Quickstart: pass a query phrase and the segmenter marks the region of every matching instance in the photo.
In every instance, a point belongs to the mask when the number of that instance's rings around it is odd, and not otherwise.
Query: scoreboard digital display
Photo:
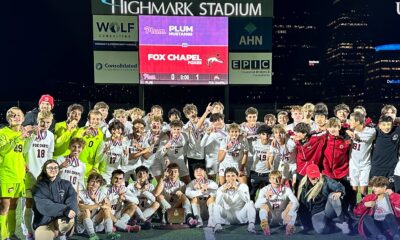
[[[185,85],[224,85],[228,84],[228,17],[206,17],[162,16],[139,16],[139,62],[140,84],[162,84]]]

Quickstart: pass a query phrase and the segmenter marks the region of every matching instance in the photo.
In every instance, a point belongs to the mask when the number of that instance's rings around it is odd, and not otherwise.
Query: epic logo
[[[96,22],[97,28],[99,32],[108,32],[110,31],[114,33],[118,33],[119,32],[124,33],[128,33],[134,30],[135,24],[133,23],[126,23],[120,22],[122,23],[112,22]]]
[[[257,69],[259,70],[264,69],[269,69],[270,67],[270,60],[232,60],[232,69],[249,69],[247,70],[254,69],[252,70]]]

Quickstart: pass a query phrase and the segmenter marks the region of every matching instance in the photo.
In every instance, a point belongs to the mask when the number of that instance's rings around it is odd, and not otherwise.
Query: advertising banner
[[[252,17],[273,17],[273,0],[252,0],[251,2],[247,0],[222,0],[206,1],[180,0],[176,1],[158,0],[149,1],[139,0],[92,0],[92,15],[158,15],[181,16],[221,16]]]
[[[139,82],[138,77],[139,77],[138,66],[138,52],[119,51],[121,52],[113,51],[94,51],[94,71],[95,83],[122,84],[136,84]]]
[[[268,52],[272,52],[272,18],[257,17],[241,18],[237,17],[229,18],[229,51],[240,51],[244,52],[249,51]]]
[[[256,85],[260,85],[271,84],[272,72],[272,53],[229,53],[229,60],[230,64],[229,69],[229,85],[249,85],[253,84]]]

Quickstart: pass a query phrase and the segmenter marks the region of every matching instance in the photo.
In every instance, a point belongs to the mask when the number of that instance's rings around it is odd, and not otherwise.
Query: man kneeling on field
[[[226,183],[219,188],[217,192],[216,199],[216,204],[214,212],[215,216],[214,221],[215,219],[216,224],[214,228],[214,232],[219,232],[223,230],[221,224],[241,224],[248,223],[248,227],[247,231],[251,233],[256,233],[255,227],[256,213],[253,201],[250,200],[249,189],[247,185],[242,183],[238,183],[238,171],[232,167],[228,167],[225,172]]]

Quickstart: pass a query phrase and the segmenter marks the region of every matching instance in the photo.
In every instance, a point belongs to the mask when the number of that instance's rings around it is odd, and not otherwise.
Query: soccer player
[[[178,208],[183,207],[185,210],[186,221],[189,226],[197,226],[197,220],[193,216],[191,207],[189,199],[185,196],[186,184],[179,180],[179,166],[175,163],[171,163],[167,168],[164,174],[164,178],[161,178],[156,187],[155,194],[157,200],[162,207],[163,218],[162,219],[162,223],[165,224],[165,214],[168,209],[173,208]]]
[[[203,220],[207,217],[208,212],[208,227],[214,227],[215,224],[213,220],[214,216],[215,198],[218,187],[217,183],[210,179],[207,179],[206,169],[204,165],[198,164],[193,166],[195,179],[193,180],[187,185],[185,193],[186,195],[191,201],[193,212],[198,221],[197,227],[203,227]]]
[[[32,187],[36,184],[36,180],[40,173],[43,165],[47,160],[53,158],[54,146],[54,137],[53,133],[49,131],[53,118],[52,112],[49,112],[42,111],[38,113],[38,126],[28,139],[25,145],[24,150],[24,154],[26,155],[26,159],[28,168],[28,172],[25,179],[26,191],[26,198],[25,207],[23,208],[24,224],[23,228],[26,227],[27,233],[26,237],[29,239],[33,239],[33,233],[32,224],[33,216],[32,207],[33,203],[32,198]]]
[[[246,173],[249,173],[253,164],[253,149],[251,149],[252,143],[253,142],[257,139],[257,130],[261,123],[257,121],[258,115],[258,111],[255,107],[250,107],[246,109],[245,114],[246,118],[246,122],[243,122],[240,126],[240,130],[243,134],[244,137],[246,137],[248,148],[249,146],[248,153],[248,164],[244,166],[246,169]]]
[[[289,121],[289,114],[285,111],[281,111],[277,114],[277,118],[278,124],[279,124],[284,127],[285,127],[286,130],[287,124]]]
[[[128,117],[129,113],[126,110],[122,109],[115,109],[113,113],[113,119],[110,120],[108,124],[108,125],[115,121],[116,120],[120,121],[124,126],[124,136],[128,137],[128,136],[132,134],[132,124],[129,120],[128,122]],[[108,128],[107,131],[107,137],[108,139],[111,135],[111,131],[110,133]]]
[[[318,103],[315,105],[314,112],[314,118],[317,128],[316,126],[315,132],[323,134],[325,134],[326,129],[326,125],[328,117],[328,107],[323,103]]]
[[[256,215],[256,211],[254,206],[254,202],[250,200],[249,190],[247,185],[237,181],[238,177],[238,171],[232,167],[228,167],[225,171],[226,182],[217,190],[216,198],[216,202],[214,211],[215,217],[214,219],[215,223],[214,232],[218,232],[223,231],[222,224],[241,224],[248,223],[247,231],[251,233],[256,233],[255,226]]]
[[[76,227],[77,227],[77,232],[81,234],[86,231],[89,236],[89,240],[97,240],[101,239],[97,236],[96,232],[100,232],[104,229],[108,239],[117,239],[120,237],[118,233],[113,233],[113,225],[110,200],[109,202],[108,197],[108,190],[106,186],[103,186],[104,180],[100,174],[96,173],[91,173],[88,178],[87,187],[79,192],[79,202],[78,206],[80,211],[78,215]]]
[[[70,153],[69,155],[57,158],[57,161],[59,165],[59,174],[61,178],[71,182],[76,192],[79,194],[80,189],[83,189],[84,185],[84,179],[86,170],[86,166],[79,158],[80,155],[84,148],[86,144],[84,140],[80,138],[73,138],[70,142]]]
[[[173,120],[170,124],[171,131],[168,137],[167,135],[161,140],[160,149],[160,153],[164,158],[166,163],[165,166],[169,166],[169,163],[174,163],[178,164],[180,173],[181,179],[187,185],[190,181],[189,171],[186,165],[186,157],[188,149],[188,144],[189,144],[187,135],[182,133],[182,129],[183,125],[182,121],[178,120]]]
[[[131,123],[132,122],[137,119],[142,119],[145,113],[142,109],[138,108],[133,108],[128,111],[130,119],[131,119]]]
[[[197,164],[205,164],[205,156],[204,147],[201,146],[201,140],[205,133],[206,125],[204,122],[207,115],[212,111],[209,104],[206,111],[200,119],[198,116],[198,110],[195,104],[186,104],[183,109],[184,116],[190,120],[184,125],[183,130],[187,133],[189,140],[189,146],[187,154],[188,166],[189,168],[190,178],[194,180],[194,175],[193,166]]]
[[[379,120],[375,143],[374,149],[372,153],[370,178],[376,176],[383,176],[388,178],[390,183],[388,188],[394,189],[393,177],[394,175],[394,170],[398,161],[400,133],[400,127],[394,127],[392,117],[388,116],[381,116]]]
[[[124,181],[125,178],[123,170],[117,169],[112,172],[111,184],[108,188],[108,200],[110,201],[111,209],[111,217],[117,228],[124,231],[131,232],[131,231],[136,232],[141,228],[135,225],[134,226],[128,225],[128,222],[134,214],[136,212],[142,213],[138,208],[139,200],[136,194],[131,191],[125,186]]]
[[[108,129],[111,134],[111,138],[107,141],[102,143],[101,147],[99,149],[100,153],[95,155],[101,159],[96,160],[100,163],[100,167],[102,174],[103,178],[106,180],[107,184],[110,184],[111,176],[113,171],[117,169],[121,169],[128,164],[129,146],[130,142],[124,136],[124,125],[119,121],[117,120],[109,124],[109,129]]]
[[[310,125],[312,131],[316,130],[317,128],[317,127],[316,123],[312,119],[314,115],[315,107],[312,103],[307,103],[302,106],[303,123],[304,122]]]
[[[158,182],[161,177],[165,168],[164,163],[158,153],[159,153],[160,141],[164,133],[161,132],[161,129],[163,121],[161,117],[157,116],[150,116],[149,120],[150,124],[150,130],[145,133],[145,139],[146,143],[150,146],[150,156],[144,160],[143,165],[144,166],[150,169],[151,174],[155,177]]]
[[[289,132],[293,132],[294,127],[298,124],[303,121],[303,117],[302,106],[296,105],[291,107],[291,116],[294,122],[286,126],[286,131]]]
[[[86,171],[85,175],[86,177],[92,172],[99,172],[99,162],[97,162],[98,157],[95,155],[99,153],[99,148],[104,139],[104,135],[100,127],[100,124],[102,120],[102,113],[96,110],[91,110],[88,114],[88,121],[89,125],[85,127],[79,129],[73,136],[73,138],[82,138],[85,142],[85,146],[78,158],[86,165]]]
[[[68,107],[67,112],[67,120],[65,121],[56,123],[54,135],[55,141],[54,158],[59,158],[57,157],[68,155],[69,153],[69,142],[73,135],[75,135],[79,128],[78,124],[81,118],[81,116],[84,110],[83,106],[79,104],[73,104]]]
[[[371,155],[373,143],[376,135],[376,131],[375,128],[365,127],[365,116],[359,112],[353,112],[350,116],[349,122],[350,128],[346,133],[352,138],[352,147],[350,153],[349,171],[350,181],[351,185],[356,193],[358,192],[358,188],[360,188],[361,196],[363,197],[367,194],[368,190],[369,179],[369,175],[371,167]]]
[[[269,180],[270,184],[262,188],[259,193],[257,200],[255,204],[256,209],[259,209],[259,213],[261,222],[260,225],[263,232],[266,236],[270,235],[270,226],[286,225],[286,234],[289,235],[293,234],[295,230],[295,226],[294,226],[297,216],[297,210],[299,206],[299,203],[296,197],[288,186],[284,186],[282,183],[282,174],[278,171],[272,171],[269,175]]]
[[[106,120],[108,116],[109,110],[109,105],[104,102],[98,102],[94,105],[93,110],[100,112],[101,115],[101,119],[99,123],[99,127],[103,133],[104,135],[104,137],[109,137],[109,134],[107,134],[108,126]],[[87,123],[87,125],[90,125],[90,123]]]
[[[147,128],[145,129],[148,130],[149,130],[150,126],[149,124],[149,120],[151,116],[157,116],[163,118],[163,108],[159,105],[153,105],[151,108],[150,114],[149,112],[143,119],[144,120],[145,120]],[[168,128],[168,124],[165,122],[163,122],[163,124],[161,128],[163,130]]]
[[[271,148],[271,152],[273,159],[272,163],[273,170],[277,170],[281,172],[282,176],[283,183],[286,184],[289,180],[293,184],[296,180],[296,172],[297,168],[296,159],[297,154],[295,142],[290,138],[288,136],[283,126],[279,124],[275,126],[272,130],[273,136],[273,143]]]
[[[155,191],[155,187],[149,182],[149,169],[143,166],[136,168],[136,172],[137,180],[127,186],[128,190],[132,192],[139,200],[138,206],[136,210],[138,216],[139,216],[140,220],[144,221],[143,229],[147,229],[151,228],[151,217],[160,206],[156,199],[154,195]]]
[[[9,126],[0,129],[0,167],[1,171],[0,178],[0,233],[3,240],[11,237],[15,238],[16,219],[15,210],[16,212],[18,198],[25,196],[25,186],[24,181],[26,169],[25,168],[26,163],[23,154],[23,150],[25,142],[25,138],[29,136],[29,126],[26,130],[22,127],[22,123],[24,120],[24,113],[17,107],[11,107],[6,113],[6,119],[9,124]]]
[[[266,114],[264,117],[264,123],[272,128],[273,127],[275,126],[277,120],[276,119],[275,115],[271,114]]]
[[[257,129],[258,139],[252,143],[252,148],[254,152],[253,157],[254,158],[253,163],[250,174],[250,184],[251,182],[250,198],[255,201],[256,192],[267,184],[268,176],[269,173],[272,169],[270,158],[271,144],[270,138],[272,134],[272,128],[266,125],[267,124],[263,124]]]
[[[122,166],[122,169],[125,173],[125,182],[127,186],[130,179],[135,180],[135,169],[143,164],[143,162],[151,155],[151,150],[145,137],[145,130],[146,124],[143,119],[138,119],[133,122],[133,133],[130,140],[129,160],[128,163]]]
[[[234,168],[238,171],[241,183],[247,183],[247,178],[248,150],[249,152],[248,142],[240,134],[240,127],[238,124],[234,123],[228,126],[228,135],[222,143],[221,143],[218,155],[219,167],[219,184],[225,184],[225,178],[224,174],[226,169],[230,167]]]
[[[227,137],[226,128],[224,121],[224,115],[219,113],[215,113],[210,115],[210,119],[211,125],[210,127],[206,129],[206,133],[203,137],[201,141],[201,146],[205,148],[205,156],[207,172],[209,178],[215,179],[218,171],[218,155],[221,142]]]
[[[334,109],[334,113],[335,117],[337,117],[341,122],[342,123],[347,123],[349,114],[350,114],[350,108],[345,104],[344,103],[336,105]]]
[[[39,103],[39,107],[34,109],[26,114],[24,121],[23,120],[22,126],[37,126],[38,124],[37,120],[38,118],[38,113],[41,112],[51,111],[54,107],[54,98],[51,96],[47,94],[40,96]],[[51,132],[54,132],[56,123],[54,117],[51,124],[51,125],[49,129]]]

